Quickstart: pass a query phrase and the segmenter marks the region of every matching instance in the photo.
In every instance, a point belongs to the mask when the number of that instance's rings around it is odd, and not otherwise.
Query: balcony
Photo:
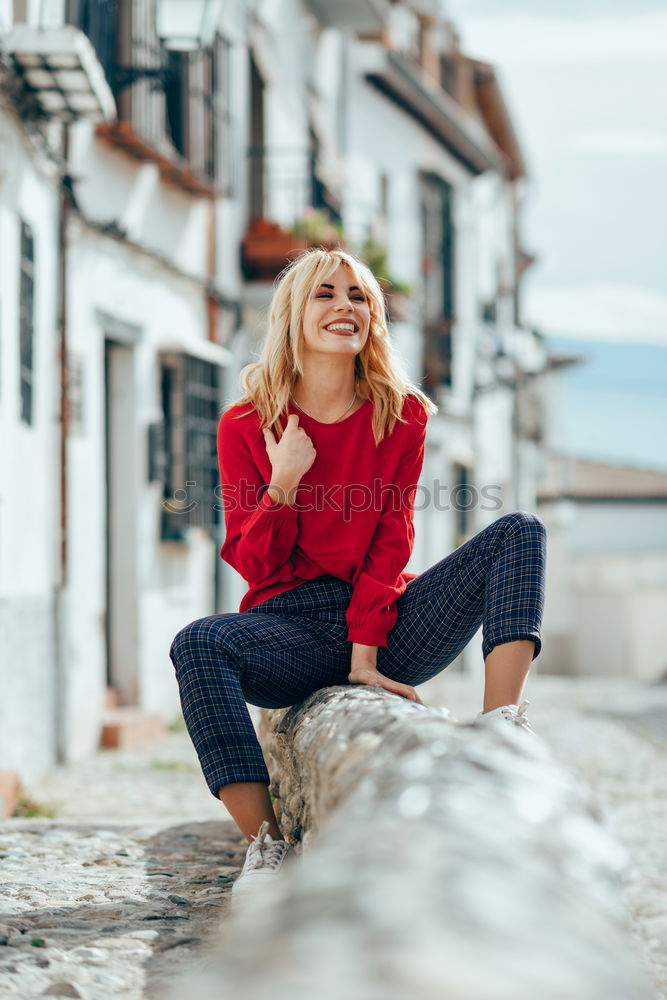
[[[491,169],[506,174],[509,166],[507,158],[490,136],[484,125],[463,107],[433,80],[425,75],[416,63],[401,54],[389,51],[379,44],[369,42],[363,46],[362,68],[367,81],[403,110],[429,132],[461,163],[475,176]]]
[[[330,27],[342,30],[347,30],[360,35],[372,35],[379,34],[385,26],[391,6],[390,0],[332,0],[307,0],[307,5],[323,27]]]
[[[251,222],[242,243],[241,261],[244,277],[250,281],[272,281],[297,253],[311,246],[333,246],[338,244],[342,236],[332,217],[334,213],[328,201],[329,193],[318,174],[317,159],[313,149],[306,147],[260,147],[248,150],[248,174]]]
[[[97,125],[96,134],[102,142],[124,152],[135,160],[154,163],[158,168],[163,181],[191,194],[204,198],[214,198],[216,193],[214,186],[202,180],[191,170],[189,165],[183,158],[165,155],[140,137],[131,123],[122,121]]]
[[[21,103],[24,115],[68,121],[76,120],[84,117],[99,121],[113,121],[116,116],[115,101],[93,46],[83,32],[72,26],[37,29],[25,24],[18,24],[3,38],[3,49],[11,58],[15,72],[22,85]]]
[[[242,268],[247,280],[272,281],[299,252],[311,247],[323,247],[329,249],[343,245],[343,231],[329,219],[325,212],[310,207],[289,226],[285,227],[268,219],[258,218],[253,220],[242,243]]]

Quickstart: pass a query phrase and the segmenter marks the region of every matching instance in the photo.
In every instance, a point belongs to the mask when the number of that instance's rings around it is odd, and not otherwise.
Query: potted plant
[[[308,246],[321,246],[330,249],[341,246],[344,242],[344,233],[341,225],[333,222],[325,211],[311,207],[306,210],[295,222],[291,230],[295,237],[306,240]]]
[[[289,262],[291,255],[308,247],[307,240],[271,221],[263,218],[255,218],[251,224],[245,235],[242,245],[242,266],[246,278],[252,280],[273,280]]]
[[[402,282],[392,276],[388,271],[387,252],[385,247],[371,239],[367,239],[362,245],[359,251],[359,256],[365,261],[376,277],[385,295],[387,313],[390,321],[406,321],[409,316],[409,298],[412,293],[412,287],[408,283]]]

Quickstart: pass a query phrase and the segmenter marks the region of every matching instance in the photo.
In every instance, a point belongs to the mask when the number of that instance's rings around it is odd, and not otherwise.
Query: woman
[[[413,500],[422,467],[428,413],[438,412],[433,403],[403,376],[392,354],[381,289],[367,267],[344,251],[307,250],[286,269],[275,292],[261,358],[240,373],[245,396],[224,412],[219,423],[218,448],[227,535],[220,554],[250,584],[237,612],[197,619],[177,634],[171,649],[186,723],[212,794],[220,798],[250,843],[243,872],[234,887],[237,894],[273,876],[289,851],[277,827],[268,792],[269,775],[245,703],[273,709],[293,705],[321,687],[349,683],[376,685],[406,698],[421,701],[414,687],[442,671],[463,650],[482,623],[486,678],[482,719],[530,728],[519,704],[529,667],[541,649],[540,628],[544,601],[545,529],[539,517],[519,511],[504,515],[420,575],[403,572],[413,547]]]

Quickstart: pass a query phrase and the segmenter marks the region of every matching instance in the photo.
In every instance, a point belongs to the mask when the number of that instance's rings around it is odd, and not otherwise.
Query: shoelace
[[[268,821],[264,821],[261,826],[248,851],[247,870],[264,867],[274,870],[278,869],[289,847],[285,841],[267,841],[269,826]]]
[[[529,703],[527,700],[521,702],[516,711],[510,708],[503,708],[502,713],[503,717],[519,726],[526,728],[530,728],[530,727],[526,714]]]

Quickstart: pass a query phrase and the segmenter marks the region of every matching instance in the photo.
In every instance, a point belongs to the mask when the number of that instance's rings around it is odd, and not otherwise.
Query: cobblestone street
[[[59,770],[31,792],[40,805],[56,807],[56,819],[11,819],[0,826],[0,857],[4,876],[0,891],[0,996],[70,996],[91,1000],[114,997],[134,998],[158,996],[172,974],[198,952],[206,935],[216,927],[224,911],[226,893],[245,853],[244,842],[203,784],[187,735],[180,733],[132,750],[104,752],[76,767]]]
[[[245,845],[230,820],[206,790],[186,734],[176,733],[157,743],[126,751],[105,752],[75,767],[60,769],[28,792],[43,806],[53,805],[54,818],[12,819],[0,824],[0,996],[31,998],[47,995],[99,1000],[158,1000],[177,972],[205,956],[207,941],[224,917],[228,891],[244,856]],[[624,894],[634,922],[637,945],[659,998],[667,998],[667,772],[667,687],[626,681],[574,680],[536,676],[529,681],[530,717],[566,767],[582,774],[594,789],[606,825],[629,852]],[[462,720],[478,710],[479,692],[460,676],[444,676],[421,689],[427,704],[445,704]]]

